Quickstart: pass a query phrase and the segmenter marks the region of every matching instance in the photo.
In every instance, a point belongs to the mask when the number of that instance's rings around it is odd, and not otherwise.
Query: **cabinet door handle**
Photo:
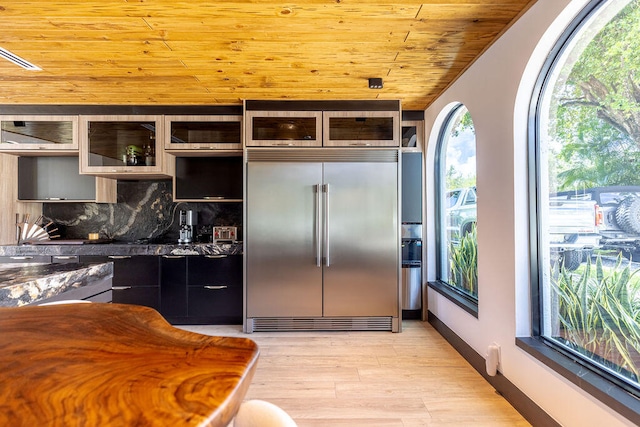
[[[276,146],[293,146],[296,144],[292,143],[274,143],[271,145]]]
[[[227,288],[229,287],[226,285],[208,285],[204,286],[205,289],[216,290],[228,289]]]
[[[219,255],[205,255],[206,258],[213,259],[220,259],[225,258],[229,255],[223,254]]]
[[[133,288],[130,286],[112,286],[112,290],[125,290]]]
[[[33,259],[33,256],[11,256],[10,259],[15,260],[29,260]]]
[[[369,143],[351,143],[348,145],[353,146],[370,146],[373,144]]]
[[[75,259],[75,256],[54,256],[54,259],[62,260],[66,260]]]
[[[108,258],[113,259],[129,259],[132,257],[130,256],[119,256],[112,255],[108,256]]]
[[[180,259],[186,257],[183,255],[164,255],[161,257],[168,259]]]

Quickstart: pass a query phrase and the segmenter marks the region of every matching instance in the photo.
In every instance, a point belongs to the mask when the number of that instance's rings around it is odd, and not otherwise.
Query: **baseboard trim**
[[[456,334],[430,311],[428,313],[428,321],[434,328],[439,333],[471,364],[473,368],[503,396],[528,422],[537,427],[562,427],[552,418],[541,408],[499,372],[493,378],[486,373],[486,368],[485,359]]]

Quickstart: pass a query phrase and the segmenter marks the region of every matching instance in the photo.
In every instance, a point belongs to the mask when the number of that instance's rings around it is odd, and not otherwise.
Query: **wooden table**
[[[254,373],[259,353],[257,345],[250,339],[206,336],[173,328],[153,309],[132,305],[94,303],[0,308],[0,426],[225,426],[231,421],[243,399]]]

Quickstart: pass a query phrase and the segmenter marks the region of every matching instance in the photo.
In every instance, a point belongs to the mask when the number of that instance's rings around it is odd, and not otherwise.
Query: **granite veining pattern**
[[[68,291],[85,286],[89,286],[97,281],[108,278],[113,276],[113,263],[91,264],[63,263],[61,264],[0,264],[0,307],[10,307],[21,306],[47,299]]]
[[[61,237],[68,239],[86,239],[89,233],[99,233],[101,238],[125,242],[134,242],[144,240],[151,242],[177,242],[179,235],[179,210],[193,210],[197,212],[197,224],[194,235],[198,241],[205,243],[211,241],[212,226],[237,226],[241,237],[242,213],[242,203],[173,202],[172,193],[172,185],[171,180],[145,181],[117,181],[118,202],[114,204],[96,203],[43,203],[43,213],[46,221],[53,221]]]

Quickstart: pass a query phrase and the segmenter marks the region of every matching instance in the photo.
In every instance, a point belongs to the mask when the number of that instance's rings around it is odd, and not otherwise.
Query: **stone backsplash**
[[[53,221],[55,225],[48,228],[57,227],[61,238],[70,239],[86,239],[89,233],[99,233],[100,238],[126,242],[168,242],[177,241],[179,234],[179,210],[195,210],[198,214],[198,223],[195,234],[196,241],[210,242],[212,226],[238,226],[239,239],[242,239],[242,203],[197,203],[185,202],[173,203],[172,198],[172,180],[148,181],[121,181],[117,183],[118,199],[117,204],[85,203],[44,203],[43,212],[46,221]]]

